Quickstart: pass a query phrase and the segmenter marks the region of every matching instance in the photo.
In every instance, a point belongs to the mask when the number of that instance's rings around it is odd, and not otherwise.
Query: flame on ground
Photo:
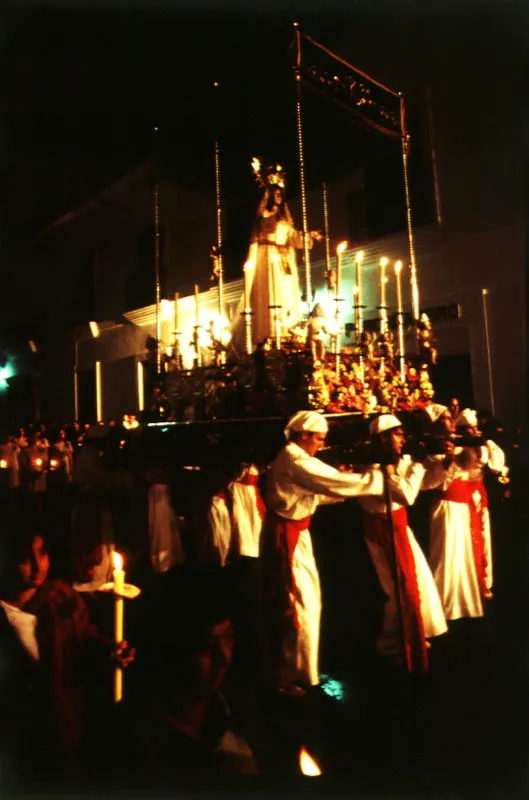
[[[300,770],[304,776],[320,776],[322,772],[318,764],[303,746],[300,751],[299,760]]]

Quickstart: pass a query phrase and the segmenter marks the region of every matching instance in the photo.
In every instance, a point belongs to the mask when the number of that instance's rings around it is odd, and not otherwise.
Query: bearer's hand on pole
[[[455,445],[452,439],[445,439],[443,447],[445,458],[443,464],[447,469],[454,460],[455,452]]]

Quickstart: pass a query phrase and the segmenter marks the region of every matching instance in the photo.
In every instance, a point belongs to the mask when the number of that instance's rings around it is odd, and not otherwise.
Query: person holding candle
[[[255,775],[261,770],[239,717],[230,706],[228,698],[228,678],[234,651],[234,635],[231,619],[231,596],[226,569],[185,565],[158,576],[145,590],[137,604],[137,633],[138,649],[136,690],[129,699],[114,709],[115,725],[124,733],[118,742],[108,744],[117,760],[117,783],[120,789],[174,790],[183,780],[217,778],[224,775]],[[107,758],[102,765],[104,770],[109,767]]]
[[[74,589],[64,581],[50,576],[50,561],[44,536],[33,527],[3,536],[0,582],[0,651],[3,671],[0,686],[2,705],[2,741],[8,744],[18,773],[23,776],[25,768],[33,766],[35,758],[46,767],[47,775],[39,774],[39,782],[47,778],[54,780],[74,766],[84,744],[87,722],[87,695],[89,687],[94,688],[94,676],[107,669],[109,688],[111,656],[124,668],[135,656],[125,641],[115,647],[91,624],[85,603]]]

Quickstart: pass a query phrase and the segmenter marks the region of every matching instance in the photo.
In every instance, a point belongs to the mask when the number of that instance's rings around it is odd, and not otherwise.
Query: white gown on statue
[[[283,333],[294,327],[301,317],[301,305],[302,299],[299,282],[296,248],[300,249],[303,245],[303,235],[295,230],[288,212],[286,218],[280,218],[275,214],[259,218],[259,230],[251,244],[248,252],[246,278],[249,291],[252,314],[252,338],[254,346],[268,338],[275,336],[274,312],[269,308],[274,305],[280,306],[279,313],[281,328]],[[238,304],[233,321],[233,342],[238,352],[244,352],[244,295]]]

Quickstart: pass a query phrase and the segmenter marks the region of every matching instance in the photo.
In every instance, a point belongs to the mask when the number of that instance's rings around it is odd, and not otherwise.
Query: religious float
[[[302,226],[297,231],[285,198],[286,174],[279,162],[266,166],[254,157],[251,167],[261,193],[247,259],[243,268],[243,291],[229,320],[225,306],[220,148],[215,142],[215,169],[217,241],[211,249],[213,285],[217,293],[217,315],[206,324],[202,313],[199,287],[195,285],[193,326],[181,327],[180,306],[192,298],[173,297],[174,337],[169,353],[161,347],[161,305],[159,270],[159,245],[155,252],[156,288],[156,337],[150,352],[149,402],[144,412],[151,443],[159,448],[162,434],[180,442],[182,452],[197,451],[225,435],[235,448],[247,449],[248,438],[253,439],[252,455],[280,447],[283,421],[293,412],[307,407],[330,416],[343,441],[345,427],[355,430],[354,439],[364,438],[368,419],[379,412],[392,412],[410,417],[433,400],[436,351],[429,315],[421,313],[408,175],[409,140],[404,97],[370,77],[302,33],[297,23],[294,27],[296,50],[294,72]],[[334,245],[330,234],[326,184],[322,186],[324,231],[311,231],[308,224],[301,86],[309,86],[347,108],[360,125],[400,142],[407,227],[408,254],[405,260],[390,253],[379,258],[377,319],[364,319],[364,251],[345,240]],[[326,310],[314,297],[310,251],[316,240],[325,244]],[[355,265],[352,297],[344,291],[343,262],[345,252]],[[154,192],[155,241],[159,242],[158,192]],[[354,309],[354,319],[345,326],[345,307]],[[192,349],[192,361],[183,357],[184,346]],[[298,271],[298,258],[303,265],[301,281]],[[389,287],[394,305],[389,305]]]

